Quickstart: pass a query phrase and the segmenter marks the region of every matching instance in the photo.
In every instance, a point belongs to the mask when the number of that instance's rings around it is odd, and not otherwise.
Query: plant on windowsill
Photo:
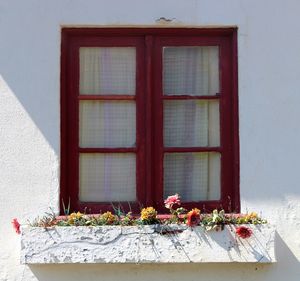
[[[49,214],[30,223],[29,227],[22,227],[20,232],[20,226],[16,219],[12,222],[18,233],[22,233],[22,244],[21,259],[22,263],[62,263],[79,262],[83,263],[150,262],[226,262],[234,261],[243,262],[274,262],[274,228],[267,224],[266,220],[262,219],[254,212],[247,214],[225,214],[223,210],[215,210],[210,214],[203,214],[196,208],[188,211],[181,207],[179,194],[175,194],[165,199],[165,207],[170,211],[170,217],[161,217],[153,207],[142,208],[140,216],[136,217],[130,213],[124,214],[119,209],[115,209],[115,214],[108,212],[96,215],[89,215],[78,212],[62,217],[57,217],[53,214]]]

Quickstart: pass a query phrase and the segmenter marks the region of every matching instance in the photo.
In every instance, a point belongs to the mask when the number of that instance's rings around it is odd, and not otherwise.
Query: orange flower
[[[14,229],[17,234],[20,234],[21,233],[20,228],[20,224],[16,218],[14,218],[11,223],[12,223]]]
[[[196,226],[199,224],[200,220],[200,210],[196,208],[194,209],[192,209],[189,213],[188,211],[187,218],[187,225],[191,227]]]

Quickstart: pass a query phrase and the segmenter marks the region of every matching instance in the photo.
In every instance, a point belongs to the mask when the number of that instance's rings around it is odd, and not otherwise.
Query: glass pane
[[[165,47],[163,50],[163,85],[164,95],[189,95],[193,96],[214,95],[219,92],[219,50],[217,46],[206,46],[204,47]]]
[[[80,120],[79,124],[80,144],[81,147],[134,147],[136,140],[136,107],[134,101],[80,101]]]
[[[134,47],[80,47],[80,94],[87,94],[91,95],[95,94],[102,95],[118,95],[122,94],[127,95],[135,95],[136,61],[136,51]]]
[[[220,153],[208,152],[206,153],[165,153],[164,158],[164,199],[168,196],[176,193],[180,194],[183,202],[195,202],[205,200],[220,200]]]
[[[211,147],[220,145],[220,136],[219,101],[211,100],[212,101],[202,100],[169,100],[164,102],[164,147]]]
[[[95,154],[80,154],[80,164],[79,181],[80,185],[79,196],[80,201],[89,202],[111,202],[134,201],[136,200],[136,156],[132,153],[113,153],[101,154],[97,153]]]

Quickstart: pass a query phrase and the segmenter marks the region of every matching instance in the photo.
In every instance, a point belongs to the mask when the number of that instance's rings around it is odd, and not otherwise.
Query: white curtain
[[[219,101],[195,100],[168,100],[164,102],[164,147],[208,147],[219,146],[220,140]]]
[[[206,153],[198,153],[194,152],[192,153],[165,153],[164,158],[164,198],[170,195],[177,193],[181,195],[182,201],[189,202],[194,202],[204,200],[216,200],[220,199],[220,154],[212,152]]]
[[[163,53],[163,88],[165,95],[192,95],[190,96],[214,95],[219,92],[219,48],[216,46],[206,46],[204,47],[165,47]]]
[[[79,200],[85,202],[107,202],[136,201],[136,157],[134,153],[92,153],[94,154],[86,153],[82,153],[80,156],[80,166],[79,181],[80,185]]]
[[[205,47],[165,47],[163,53],[163,87],[164,95],[214,96],[219,92],[219,50],[217,46]],[[185,100],[164,100],[164,147],[216,147],[220,146],[220,125],[219,100],[200,100],[189,99]],[[179,193],[184,201],[216,200],[220,199],[220,153],[165,153],[164,158],[164,197],[168,196],[175,193]]]
[[[79,161],[79,200],[86,202],[107,202],[136,201],[136,157],[135,153],[81,153]],[[136,143],[136,106],[135,101],[108,100],[98,101],[81,100],[79,106],[79,146],[85,148],[114,148],[135,147]],[[82,47],[80,50],[80,79],[79,86],[81,95],[135,95],[136,75],[136,52],[134,47]]]
[[[80,118],[79,122],[80,146],[83,147],[128,147],[134,147],[136,140],[136,108],[135,101],[80,101]]]
[[[136,51],[134,47],[80,47],[80,94],[99,95],[118,95],[122,94],[131,95],[135,95],[136,75]]]

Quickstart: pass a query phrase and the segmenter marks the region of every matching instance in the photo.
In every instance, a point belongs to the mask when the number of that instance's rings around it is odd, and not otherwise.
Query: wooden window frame
[[[92,203],[79,201],[79,167],[78,162],[80,152],[92,153],[97,152],[135,152],[137,156],[137,198],[139,202],[130,204],[125,203],[121,206],[127,211],[131,208],[133,212],[138,213],[141,206],[154,206],[161,214],[167,211],[163,205],[163,152],[218,152],[222,153],[221,162],[221,199],[217,201],[206,201],[182,204],[185,208],[198,207],[205,211],[210,211],[215,208],[223,208],[227,211],[239,212],[240,208],[239,187],[239,151],[238,118],[237,67],[237,28],[62,28],[61,58],[61,160],[60,201],[66,203],[70,200],[71,204],[71,209],[98,213],[105,210],[112,210],[112,203]],[[220,54],[220,93],[215,96],[162,96],[162,46],[189,46],[219,46]],[[79,95],[79,47],[85,46],[95,47],[108,46],[135,46],[137,51],[137,71],[136,96],[120,95]],[[137,143],[136,148],[79,148],[79,136],[78,132],[79,114],[79,100],[135,100],[137,116]],[[183,148],[163,148],[163,100],[170,100],[175,99],[190,99],[209,100],[216,99],[220,101],[220,132],[221,142],[219,147]],[[63,213],[62,202],[60,211]]]

